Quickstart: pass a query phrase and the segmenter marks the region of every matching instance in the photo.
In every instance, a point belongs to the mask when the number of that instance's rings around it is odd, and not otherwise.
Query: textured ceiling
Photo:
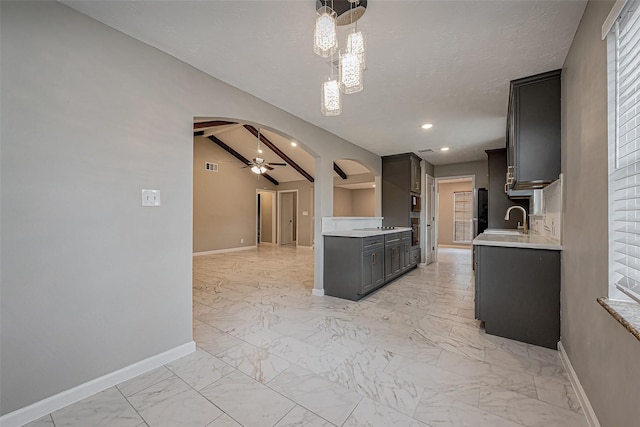
[[[324,117],[320,112],[320,85],[331,71],[326,61],[312,53],[312,37],[315,0],[281,1],[235,1],[68,1],[64,3],[106,24],[172,55],[207,73],[377,154],[386,155],[432,148],[434,152],[420,155],[435,165],[485,159],[484,149],[504,146],[508,85],[510,80],[562,67],[586,3],[582,1],[432,1],[371,0],[358,27],[367,33],[368,50],[364,92],[344,97],[342,116]],[[419,127],[424,122],[434,123],[434,128],[425,131]],[[438,151],[441,146],[452,147],[447,153]],[[342,44],[347,28],[340,28]]]

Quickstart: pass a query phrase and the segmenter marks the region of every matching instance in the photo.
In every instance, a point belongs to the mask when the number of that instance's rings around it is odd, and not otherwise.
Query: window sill
[[[612,301],[604,297],[597,298],[597,302],[606,310],[621,324],[638,340],[640,341],[640,304],[633,302]]]

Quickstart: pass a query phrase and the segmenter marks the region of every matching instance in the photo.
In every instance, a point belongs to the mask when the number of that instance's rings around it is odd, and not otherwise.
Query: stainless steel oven
[[[411,226],[412,246],[419,246],[420,244],[420,233],[419,218],[411,218]]]

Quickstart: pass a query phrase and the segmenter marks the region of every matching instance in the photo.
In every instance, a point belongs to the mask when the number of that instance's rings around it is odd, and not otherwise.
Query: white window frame
[[[473,191],[455,191],[453,199],[453,242],[455,243],[468,244],[472,242],[474,233],[473,228],[473,210],[474,206],[473,199]],[[467,198],[464,202],[468,202],[467,205],[469,219],[457,219],[456,210],[457,198],[463,196]],[[467,240],[456,240],[456,224],[460,222],[468,222],[469,234]]]
[[[620,254],[617,250],[628,248],[633,249],[635,246],[625,242],[621,244],[620,239],[627,235],[633,234],[629,229],[630,225],[625,225],[625,231],[619,231],[621,223],[615,220],[624,209],[616,210],[616,199],[620,199],[620,195],[616,195],[616,183],[622,177],[626,177],[627,182],[633,179],[640,181],[640,177],[634,178],[635,174],[630,171],[626,170],[626,166],[619,164],[619,144],[618,121],[619,117],[618,76],[618,65],[619,61],[617,45],[618,31],[618,24],[622,16],[627,13],[626,4],[640,7],[640,0],[617,1],[602,28],[603,39],[607,40],[608,118],[608,177],[609,249],[608,253],[609,271],[609,299],[614,300],[640,302],[640,295],[617,284],[624,275],[619,272],[621,268],[632,263],[628,256],[623,263],[619,263]],[[640,19],[634,25],[640,32]],[[640,108],[640,91],[636,105]],[[633,206],[634,216],[639,209]],[[640,158],[634,163],[640,167]],[[638,200],[640,196],[633,194],[634,199]],[[637,61],[640,68],[640,52]]]

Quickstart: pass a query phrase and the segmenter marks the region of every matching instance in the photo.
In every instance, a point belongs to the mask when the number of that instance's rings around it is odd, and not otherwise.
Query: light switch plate
[[[142,189],[142,206],[156,207],[161,205],[161,195],[160,190],[156,190]]]

